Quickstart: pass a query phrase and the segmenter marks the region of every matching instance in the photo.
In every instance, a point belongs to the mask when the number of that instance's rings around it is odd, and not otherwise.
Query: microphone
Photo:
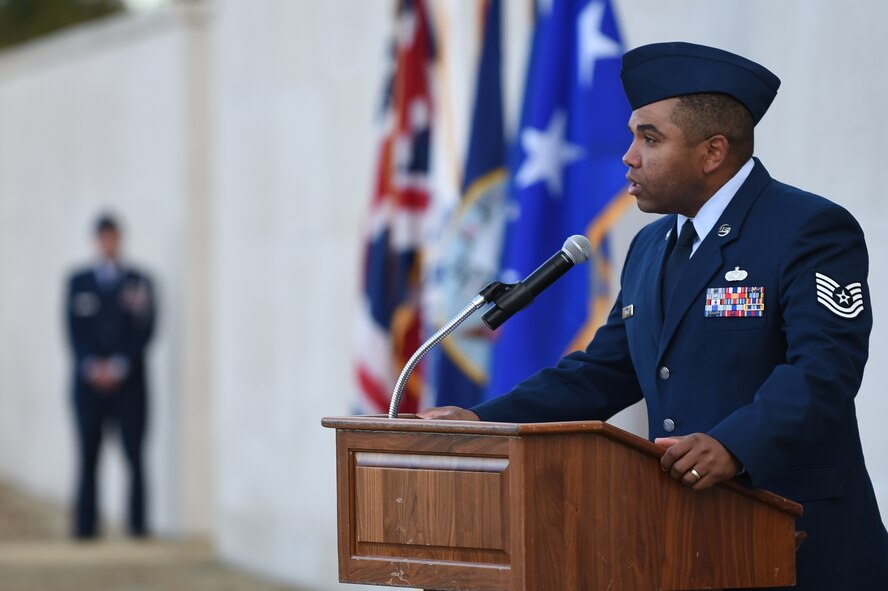
[[[398,417],[398,411],[403,393],[410,376],[424,355],[446,337],[477,310],[489,303],[494,304],[482,317],[488,328],[495,329],[509,318],[532,302],[535,297],[558,279],[572,267],[589,259],[594,252],[587,238],[581,235],[574,235],[566,240],[562,249],[527,277],[524,281],[513,284],[504,284],[496,281],[489,284],[458,314],[434,334],[411,356],[397,380],[391,397],[388,417],[394,419]]]
[[[492,330],[498,328],[513,315],[527,306],[543,291],[555,282],[571,268],[588,260],[593,255],[593,249],[588,239],[581,235],[575,235],[568,238],[564,243],[563,248],[529,275],[526,279],[506,288],[503,293],[494,299],[494,306],[482,315],[482,320]]]

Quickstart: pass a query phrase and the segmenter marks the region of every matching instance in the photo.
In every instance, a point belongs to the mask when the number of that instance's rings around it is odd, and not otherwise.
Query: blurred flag
[[[475,93],[461,201],[443,237],[444,251],[435,279],[437,291],[434,324],[435,331],[460,312],[498,274],[504,223],[506,174],[501,78],[500,0],[488,0],[482,7],[483,37]],[[445,339],[435,353],[434,374],[435,404],[469,406],[480,402],[487,385],[492,334],[482,323],[480,314],[476,314]]]
[[[359,412],[386,412],[396,378],[409,358],[422,342],[419,284],[421,242],[425,217],[430,207],[429,173],[429,155],[432,116],[431,73],[434,49],[427,11],[423,0],[402,0],[398,5],[393,54],[393,71],[387,84],[382,116],[383,130],[376,182],[370,210],[364,266],[363,307],[358,326],[357,360],[356,365],[360,393]],[[417,411],[421,385],[421,373],[418,369],[408,384],[400,408],[403,413]]]
[[[495,344],[489,397],[500,395],[534,372],[555,363],[565,352],[584,348],[612,304],[608,287],[609,265],[605,236],[611,225],[632,199],[625,192],[625,167],[620,160],[628,144],[627,122],[631,112],[621,88],[619,74],[623,49],[610,0],[548,0],[539,2],[519,131],[511,161],[510,208],[515,211],[507,226],[503,260],[503,281],[519,281],[559,249],[567,237],[574,234],[587,234],[597,253],[591,262],[574,269],[503,326]]]

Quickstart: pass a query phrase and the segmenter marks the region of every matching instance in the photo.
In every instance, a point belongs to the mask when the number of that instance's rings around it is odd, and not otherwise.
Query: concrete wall
[[[254,1],[247,3],[232,0],[215,5],[212,48],[217,75],[213,84],[215,209],[212,213],[216,261],[212,282],[214,344],[215,448],[217,461],[218,543],[223,555],[236,563],[262,569],[280,578],[320,586],[336,580],[333,433],[319,427],[321,416],[346,413],[351,392],[351,324],[356,304],[360,229],[369,195],[375,143],[372,123],[383,76],[383,44],[392,14],[386,3]]]
[[[193,396],[183,388],[197,375],[186,368],[193,339],[204,340],[204,334],[194,335],[185,302],[195,287],[190,283],[193,261],[183,255],[194,239],[189,233],[196,200],[191,178],[201,151],[192,150],[188,48],[193,29],[184,18],[149,17],[112,19],[0,55],[0,273],[0,409],[0,472],[46,497],[68,500],[73,490],[74,443],[69,392],[69,359],[63,332],[64,279],[69,271],[93,257],[91,225],[98,211],[109,207],[125,220],[126,252],[157,277],[161,319],[150,356],[152,392],[148,459],[153,520],[161,532],[180,531],[193,517],[185,514],[185,483],[189,482],[187,431],[181,424],[191,418],[183,411]],[[103,459],[102,502],[111,521],[122,518],[124,483],[119,446],[108,446]],[[205,515],[195,517],[202,529],[210,522]]]
[[[61,319],[62,279],[67,268],[90,255],[88,226],[98,208],[111,204],[128,222],[128,250],[159,278],[163,320],[150,358],[154,388],[150,458],[155,521],[165,533],[210,532],[223,558],[276,578],[318,589],[336,589],[333,435],[319,426],[321,416],[347,413],[353,391],[350,362],[362,229],[376,156],[374,117],[381,90],[394,1],[214,0],[204,10],[179,8],[96,24],[0,56],[0,409],[0,474],[50,498],[68,499],[72,482],[72,443]],[[859,401],[864,442],[882,506],[888,509],[888,465],[876,454],[888,441],[877,419],[888,411],[878,385],[887,380],[888,329],[878,310],[888,307],[888,216],[880,207],[879,160],[886,152],[873,124],[888,92],[880,67],[879,25],[888,15],[888,5],[876,2],[838,3],[812,0],[675,0],[615,0],[628,46],[672,38],[719,45],[762,61],[785,80],[779,97],[758,130],[758,152],[774,176],[839,201],[859,217],[869,238],[876,323],[869,366]],[[441,136],[451,167],[462,161],[477,42],[477,7],[462,0],[434,0],[431,7],[439,26],[442,61],[439,71]],[[507,126],[513,130],[520,102],[531,12],[525,3],[506,3]],[[123,479],[116,450],[104,473],[107,513],[121,515]],[[614,244],[619,257],[647,216],[632,211],[621,221]],[[619,424],[643,433],[643,407],[620,417]]]

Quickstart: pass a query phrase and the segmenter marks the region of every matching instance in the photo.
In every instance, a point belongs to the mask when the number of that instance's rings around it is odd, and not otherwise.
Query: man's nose
[[[623,164],[631,168],[638,168],[638,158],[637,151],[633,148],[635,148],[635,142],[633,141],[630,145],[627,150],[624,154],[622,158]]]

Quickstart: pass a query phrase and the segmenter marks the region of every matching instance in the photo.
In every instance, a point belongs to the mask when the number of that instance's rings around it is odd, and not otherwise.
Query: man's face
[[[97,236],[97,242],[99,250],[103,258],[113,260],[117,259],[120,247],[120,235],[118,230],[112,229],[102,229]]]
[[[636,198],[639,210],[650,213],[681,213],[692,218],[709,196],[705,194],[703,159],[705,155],[705,141],[692,147],[687,144],[684,132],[671,121],[671,114],[679,99],[671,98],[646,105],[634,111],[629,119],[629,129],[633,136],[632,142],[622,160],[629,168],[627,179],[630,183],[628,192]]]

